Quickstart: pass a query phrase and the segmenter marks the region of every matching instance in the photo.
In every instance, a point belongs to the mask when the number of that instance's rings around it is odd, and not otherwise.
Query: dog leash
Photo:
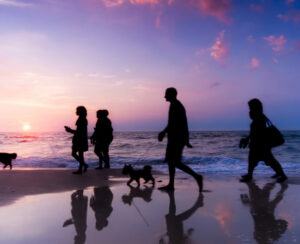
[[[149,224],[139,209],[136,205],[132,199],[132,203],[141,217],[144,221],[147,226],[149,227],[150,225]]]

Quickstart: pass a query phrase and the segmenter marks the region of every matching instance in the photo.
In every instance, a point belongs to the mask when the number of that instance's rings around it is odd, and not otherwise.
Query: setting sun
[[[28,124],[24,124],[23,127],[23,131],[29,131],[31,128],[32,127]]]

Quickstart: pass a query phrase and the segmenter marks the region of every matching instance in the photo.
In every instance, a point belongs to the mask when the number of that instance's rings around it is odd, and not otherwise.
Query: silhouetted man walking
[[[166,101],[170,102],[169,114],[167,127],[163,131],[159,133],[158,138],[159,141],[162,141],[166,133],[168,134],[168,142],[166,152],[166,156],[165,161],[168,162],[169,172],[169,184],[163,187],[157,189],[170,191],[174,190],[175,168],[178,168],[194,177],[197,182],[199,187],[199,191],[201,192],[203,187],[203,180],[202,176],[196,173],[186,165],[184,165],[181,161],[182,154],[184,146],[192,147],[189,142],[189,134],[185,108],[177,98],[177,92],[175,88],[168,88],[165,93],[165,97]]]

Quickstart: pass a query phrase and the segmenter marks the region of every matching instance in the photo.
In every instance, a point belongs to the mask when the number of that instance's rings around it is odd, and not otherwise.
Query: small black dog
[[[150,179],[152,182],[153,187],[155,185],[155,181],[151,173],[151,171],[152,167],[148,165],[144,166],[144,168],[139,170],[134,170],[131,165],[128,165],[126,163],[122,171],[122,174],[126,175],[129,174],[130,178],[130,179],[127,183],[127,185],[131,185],[130,184],[134,179],[137,183],[139,187],[140,185],[140,178],[142,178],[145,180],[144,184],[148,182]]]
[[[3,169],[4,169],[8,166],[10,166],[10,169],[12,169],[12,160],[17,158],[17,154],[15,153],[0,153],[0,163],[1,161],[4,165]]]

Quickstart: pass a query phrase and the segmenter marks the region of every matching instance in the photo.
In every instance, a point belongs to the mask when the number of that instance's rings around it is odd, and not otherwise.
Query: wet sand
[[[105,184],[111,185],[117,183],[113,181],[108,181],[108,178],[121,177],[121,171],[117,169],[103,170],[98,170],[90,169],[85,173],[81,175],[75,175],[71,173],[76,169],[15,169],[11,170],[0,170],[0,207],[13,202],[24,196],[31,195],[50,193],[67,191],[71,191],[75,189],[83,189],[92,186],[101,186]]]
[[[177,174],[175,192],[169,193],[158,191],[157,187],[167,183],[167,175],[157,172],[153,173],[158,182],[154,188],[150,185],[138,187],[134,184],[131,188],[125,184],[128,178],[121,175],[121,170],[117,169],[98,171],[91,169],[81,176],[71,174],[71,170],[67,169],[57,170],[24,170],[0,171],[0,181],[1,185],[0,194],[0,243],[161,243],[260,243],[298,243],[300,239],[300,216],[299,177],[294,177],[284,184],[279,184],[264,176],[256,177],[252,183],[238,183],[238,176],[228,176],[206,175],[204,188],[206,192],[199,193],[195,182],[189,177],[183,174]]]

